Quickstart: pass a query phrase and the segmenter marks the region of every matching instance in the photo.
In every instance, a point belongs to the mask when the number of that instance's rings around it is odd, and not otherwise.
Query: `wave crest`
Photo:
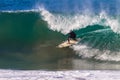
[[[48,24],[50,29],[54,30],[55,32],[55,30],[59,32],[61,32],[65,34],[66,34],[71,30],[77,30],[85,27],[89,25],[93,25],[97,24],[105,26],[109,26],[114,32],[119,33],[120,33],[120,28],[119,30],[120,26],[119,28],[120,25],[119,20],[115,17],[111,17],[109,16],[103,11],[98,15],[80,14],[79,13],[73,14],[59,14],[59,13],[57,14],[51,13],[44,8],[42,7],[38,8],[40,9],[40,12],[43,17],[43,20],[47,21]]]

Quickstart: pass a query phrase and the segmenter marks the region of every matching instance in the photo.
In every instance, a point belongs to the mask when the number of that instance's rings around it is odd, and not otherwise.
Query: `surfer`
[[[71,31],[68,33],[68,39],[62,43],[58,45],[58,48],[63,48],[71,46],[78,43],[78,38],[77,40],[75,32]]]
[[[68,43],[70,43],[70,40],[75,40],[76,42],[76,36],[75,32],[71,31],[70,32],[69,34],[68,32]]]

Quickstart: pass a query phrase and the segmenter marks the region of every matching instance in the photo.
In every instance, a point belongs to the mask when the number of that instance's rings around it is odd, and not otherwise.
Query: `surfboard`
[[[67,39],[66,41],[65,41],[57,46],[59,48],[63,48],[68,47],[74,45],[78,43],[78,41],[74,40],[70,40],[70,42],[69,44]]]

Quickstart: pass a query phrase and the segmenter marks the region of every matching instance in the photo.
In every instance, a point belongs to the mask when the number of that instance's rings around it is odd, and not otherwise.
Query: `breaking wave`
[[[42,17],[42,19],[48,23],[48,28],[52,29],[51,30],[60,32],[64,34],[65,36],[69,31],[74,30],[77,34],[78,38],[81,38],[81,40],[78,44],[71,47],[76,53],[77,54],[83,58],[93,58],[99,60],[117,61],[120,61],[120,54],[119,50],[120,46],[119,40],[120,42],[120,35],[119,37],[120,30],[119,28],[120,24],[119,20],[116,16],[112,16],[108,15],[107,14],[105,11],[101,11],[98,15],[84,14],[76,13],[72,14],[54,13],[50,12],[44,8],[42,7],[40,7],[39,10],[40,10],[40,14]]]

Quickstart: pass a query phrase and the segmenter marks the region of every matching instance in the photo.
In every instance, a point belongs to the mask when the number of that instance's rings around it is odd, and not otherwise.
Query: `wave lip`
[[[57,14],[51,13],[43,7],[40,7],[39,10],[40,10],[40,14],[43,18],[43,20],[47,21],[48,25],[49,25],[48,27],[53,30],[56,31],[64,33],[62,34],[67,34],[69,31],[74,30],[78,30],[86,27],[87,26],[92,25],[96,25],[96,24],[104,26],[108,26],[116,33],[120,33],[120,29],[119,28],[120,24],[118,19],[116,17],[108,16],[106,12],[104,11],[100,12],[99,15],[96,15],[82,14],[77,13],[75,14],[70,15],[72,14],[59,14],[59,13]]]

